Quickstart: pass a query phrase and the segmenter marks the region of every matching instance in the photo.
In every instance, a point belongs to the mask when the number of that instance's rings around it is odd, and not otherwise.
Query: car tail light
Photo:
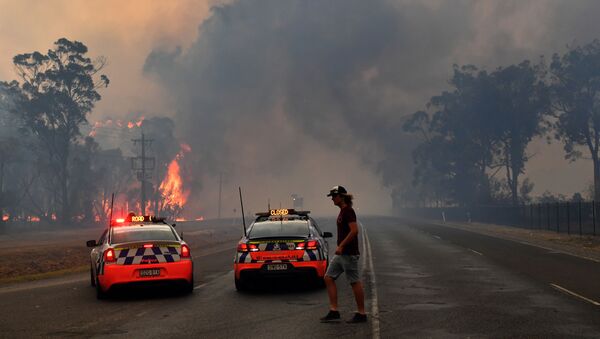
[[[146,248],[151,248],[155,245],[151,244],[144,244],[143,247]]]
[[[307,242],[307,249],[317,249],[318,245],[318,241],[315,240],[311,240]]]
[[[237,249],[238,252],[247,252],[249,251],[254,252],[259,251],[258,245],[255,244],[239,243]]]
[[[304,250],[306,246],[306,243],[304,242],[299,242],[301,243],[297,243],[296,246],[296,250]]]
[[[107,262],[115,262],[116,260],[114,249],[110,248],[104,252],[104,261]]]
[[[181,257],[184,258],[189,258],[190,256],[190,251],[188,246],[184,244],[181,248]]]

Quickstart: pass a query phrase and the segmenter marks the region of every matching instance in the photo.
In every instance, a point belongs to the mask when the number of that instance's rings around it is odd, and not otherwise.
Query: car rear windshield
[[[267,221],[254,223],[248,235],[251,238],[278,237],[306,237],[309,233],[308,222],[304,220],[294,220],[290,221]]]
[[[177,237],[172,228],[166,225],[148,225],[146,226],[133,226],[113,227],[112,232],[111,243],[120,243],[142,241],[158,241],[162,240],[167,241],[174,241],[178,240]]]

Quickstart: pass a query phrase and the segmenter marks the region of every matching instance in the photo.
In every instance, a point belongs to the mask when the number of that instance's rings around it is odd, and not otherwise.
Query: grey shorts
[[[342,273],[345,273],[348,281],[352,284],[358,282],[360,279],[358,264],[360,255],[334,255],[329,264],[329,266],[326,272],[326,276],[332,277],[335,281]]]

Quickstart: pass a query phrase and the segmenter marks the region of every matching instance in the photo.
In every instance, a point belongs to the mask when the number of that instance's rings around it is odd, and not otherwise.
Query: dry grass
[[[103,229],[82,229],[80,230],[58,230],[50,232],[36,232],[0,235],[0,285],[50,278],[72,273],[83,272],[89,268],[89,257],[90,249],[84,244],[88,240],[98,238]],[[231,243],[233,247],[240,234],[236,227],[232,227],[220,225],[213,226],[197,223],[177,227],[185,229],[184,236],[185,241],[190,245],[192,252],[198,253],[226,243]]]

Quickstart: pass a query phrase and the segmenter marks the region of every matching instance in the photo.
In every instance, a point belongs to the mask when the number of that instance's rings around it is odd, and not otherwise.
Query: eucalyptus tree
[[[415,176],[415,184],[431,181],[435,181],[447,201],[463,205],[489,201],[491,194],[487,170],[497,168],[497,147],[493,131],[496,125],[494,121],[494,108],[490,105],[492,89],[490,76],[484,71],[479,71],[475,66],[454,66],[454,74],[450,81],[451,89],[431,98],[427,106],[432,113],[420,111],[412,115],[404,126],[405,130],[423,137],[423,143],[414,150],[413,157],[416,165]]]
[[[17,178],[13,177],[16,164],[19,160],[21,156],[21,148],[22,144],[19,138],[19,124],[13,113],[15,109],[15,103],[18,97],[18,84],[14,81],[10,83],[4,82],[0,82],[0,218],[4,219],[8,210],[11,210],[9,214],[13,214],[16,206],[16,193],[11,183],[16,181]]]
[[[584,156],[581,150],[581,145],[586,149],[593,162],[594,196],[595,201],[600,200],[600,41],[596,40],[583,46],[571,47],[563,56],[554,53],[550,67],[552,96],[552,106],[557,114],[556,131],[556,137],[564,142],[565,158],[574,161]]]
[[[106,59],[102,57],[93,60],[86,56],[88,49],[83,43],[62,38],[54,42],[54,47],[45,54],[35,52],[16,55],[13,61],[18,76],[21,98],[17,112],[25,127],[39,140],[40,158],[46,158],[57,193],[59,220],[69,221],[71,217],[69,190],[69,166],[71,150],[75,143],[81,142],[80,126],[87,123],[87,116],[101,97],[97,90],[108,85],[109,81],[107,77],[98,73],[106,64]]]
[[[511,193],[511,199],[513,206],[519,203],[520,193],[531,189],[519,186],[519,176],[524,173],[525,165],[530,156],[526,152],[526,148],[533,138],[543,135],[547,130],[548,124],[546,118],[550,112],[548,87],[543,82],[544,73],[542,64],[533,65],[528,61],[524,61],[519,64],[504,68],[500,67],[490,75],[492,80],[494,92],[490,98],[494,104],[495,110],[493,122],[493,130],[494,136],[500,147],[500,158],[505,170],[507,183]],[[523,183],[527,185],[532,185],[528,182]]]

